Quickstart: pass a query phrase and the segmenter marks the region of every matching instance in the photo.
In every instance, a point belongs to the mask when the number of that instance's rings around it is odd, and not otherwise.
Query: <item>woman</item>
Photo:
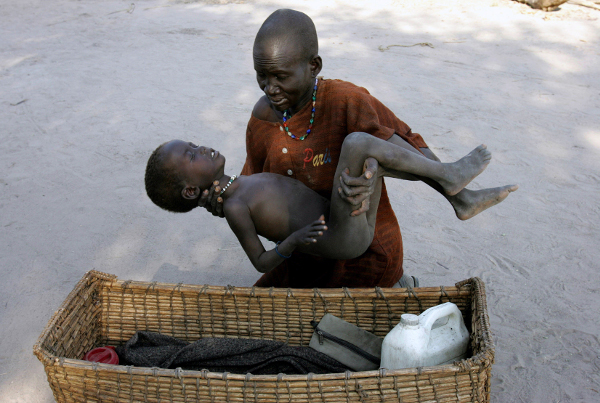
[[[241,173],[245,175],[262,172],[279,173],[299,180],[324,197],[330,198],[334,176],[344,138],[352,132],[364,132],[439,161],[427,147],[420,135],[411,132],[410,128],[365,89],[343,81],[317,78],[323,63],[318,53],[318,38],[313,22],[307,15],[293,10],[277,10],[266,19],[259,31],[254,42],[253,55],[258,84],[265,94],[255,105],[248,125],[246,137],[247,158]],[[324,287],[392,287],[402,276],[402,242],[399,227],[383,183],[380,202],[376,214],[375,236],[368,250],[358,258],[341,261],[321,259],[297,253],[275,269],[262,276],[254,285],[301,288]],[[423,180],[445,195],[461,219],[467,219],[504,199],[513,188],[508,186],[474,192],[466,189],[454,196],[447,196],[436,182]],[[374,159],[367,159],[363,177],[353,178],[343,173],[339,191],[342,198],[356,207],[354,215],[366,213],[369,209],[368,198],[375,190],[378,165]],[[222,216],[221,202],[212,190],[201,197],[198,204]],[[421,179],[407,174],[403,178],[412,180]]]

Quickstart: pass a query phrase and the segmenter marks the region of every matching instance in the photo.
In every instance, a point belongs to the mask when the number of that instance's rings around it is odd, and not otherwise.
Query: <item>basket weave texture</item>
[[[478,277],[465,280],[452,287],[349,289],[294,289],[171,284],[117,280],[116,276],[94,271],[85,274],[50,320],[34,347],[34,353],[43,364],[56,402],[253,402],[489,402],[491,369],[494,358],[494,348],[487,312],[484,284]],[[448,365],[395,370],[385,370],[314,375],[254,375],[137,367],[93,363],[81,360],[85,353],[98,346],[123,344],[138,330],[157,332],[192,342],[203,337],[256,338],[284,341],[292,345],[308,346],[313,330],[309,322],[329,313],[383,337],[398,323],[402,313],[419,314],[428,308],[449,301],[459,306],[470,332],[470,358]]]

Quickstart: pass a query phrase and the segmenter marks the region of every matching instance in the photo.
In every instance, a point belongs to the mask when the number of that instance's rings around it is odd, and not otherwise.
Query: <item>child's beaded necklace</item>
[[[220,192],[218,196],[224,195],[222,194],[225,193],[225,192],[237,177],[236,175],[232,175],[230,178],[230,179],[226,185],[223,188]]]
[[[313,91],[312,102],[312,109],[311,116],[308,129],[303,136],[299,137],[295,135],[290,132],[286,122],[287,122],[288,118],[288,110],[283,111],[283,126],[286,133],[293,139],[300,140],[304,140],[311,132],[314,120],[315,114],[316,95],[317,91],[318,82],[318,78],[316,78],[314,87]]]

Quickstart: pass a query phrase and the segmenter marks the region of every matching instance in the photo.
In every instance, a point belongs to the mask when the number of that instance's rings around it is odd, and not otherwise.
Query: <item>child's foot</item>
[[[443,187],[446,194],[452,196],[458,193],[470,182],[485,169],[490,162],[491,158],[491,153],[483,143],[464,157],[453,163],[444,163],[444,178],[437,181]]]
[[[449,200],[455,210],[457,217],[461,220],[466,220],[471,218],[485,210],[503,201],[510,193],[515,191],[518,189],[518,185],[509,185],[500,187],[485,189],[475,191],[467,189],[463,189],[460,193],[453,197],[449,198]]]

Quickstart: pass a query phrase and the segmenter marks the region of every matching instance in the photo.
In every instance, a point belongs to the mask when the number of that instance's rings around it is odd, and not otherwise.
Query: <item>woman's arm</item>
[[[357,216],[367,212],[370,207],[369,203],[371,195],[374,191],[376,183],[377,172],[379,167],[378,161],[373,158],[368,158],[364,164],[364,173],[359,177],[350,177],[346,168],[342,174],[338,191],[342,199],[353,206],[354,210],[350,215]]]
[[[223,206],[223,199],[219,195],[221,189],[219,185],[218,187],[219,182],[215,181],[211,187],[211,188],[202,192],[198,201],[198,206],[204,208],[215,216],[224,217]]]
[[[372,158],[368,158],[364,164],[363,175],[359,177],[353,177],[349,176],[346,170],[342,172],[342,176],[340,182],[340,187],[338,190],[342,199],[354,206],[353,216],[359,215],[369,210],[369,199],[375,188],[376,178],[379,166],[378,162]],[[389,141],[416,153],[420,153],[431,160],[440,161],[434,153],[428,148],[421,148],[417,149],[396,134],[386,141]],[[408,174],[402,179],[409,180],[420,180],[420,178]]]

